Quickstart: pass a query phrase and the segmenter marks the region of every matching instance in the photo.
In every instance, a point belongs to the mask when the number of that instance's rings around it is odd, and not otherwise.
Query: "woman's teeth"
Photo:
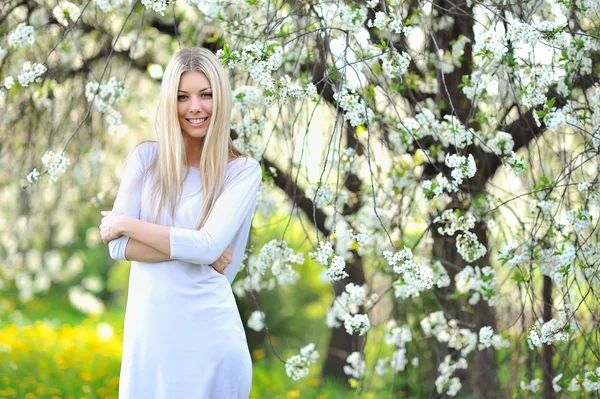
[[[187,119],[193,124],[198,124],[203,122],[208,118],[203,118],[199,119]]]

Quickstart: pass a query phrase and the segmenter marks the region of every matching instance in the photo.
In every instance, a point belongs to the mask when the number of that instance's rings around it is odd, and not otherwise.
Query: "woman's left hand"
[[[127,216],[120,212],[110,211],[103,211],[100,213],[104,216],[101,221],[101,225],[99,226],[101,238],[104,244],[109,244],[107,243],[119,237],[122,235],[120,227],[120,223],[122,223]]]

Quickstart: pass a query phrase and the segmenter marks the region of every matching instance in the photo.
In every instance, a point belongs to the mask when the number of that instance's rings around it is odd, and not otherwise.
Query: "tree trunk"
[[[480,398],[502,398],[506,396],[501,390],[497,374],[496,352],[492,347],[482,351],[475,350],[470,356],[469,367],[465,373],[457,374],[472,391]],[[455,290],[455,275],[467,265],[457,251],[454,237],[440,235],[435,227],[432,231],[434,241],[433,246],[433,260],[441,260],[449,275],[452,284],[442,291],[448,299]],[[481,300],[475,305],[470,312],[463,310],[464,304],[461,300],[445,299],[444,303],[449,314],[461,322],[468,324],[471,330],[478,333],[481,327],[490,326],[496,331],[495,311],[485,301]],[[477,223],[472,231],[477,236],[480,242],[487,247],[487,240],[485,232],[485,226],[481,223]],[[481,267],[489,264],[489,257],[487,255],[475,262]]]
[[[552,382],[554,377],[552,359],[552,345],[543,345],[542,363],[543,377],[543,399],[552,399],[554,395],[553,391]],[[550,277],[544,275],[543,284],[543,319],[545,323],[552,319],[552,281]]]
[[[343,369],[346,364],[346,358],[354,351],[362,351],[364,339],[356,334],[352,335],[348,334],[343,325],[332,329],[331,337],[329,342],[327,356],[322,369],[322,377],[333,377],[339,379],[348,383],[349,377],[344,373]],[[334,282],[334,293],[336,297],[340,295],[345,290],[345,286],[351,282],[357,285],[361,285],[365,284],[365,279],[362,259],[357,253],[353,251],[352,263],[348,262],[346,271],[350,275],[346,279]]]

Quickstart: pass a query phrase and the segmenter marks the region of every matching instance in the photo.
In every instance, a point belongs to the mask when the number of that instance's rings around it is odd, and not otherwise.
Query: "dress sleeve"
[[[253,165],[244,168],[226,184],[220,195],[217,199],[204,226],[199,230],[195,230],[171,227],[170,232],[170,259],[184,261],[197,264],[211,264],[216,261],[230,243],[248,215],[254,210],[256,199],[262,176],[261,166],[256,161],[252,160]]]
[[[140,144],[130,154],[127,159],[118,193],[112,209],[114,211],[121,212],[126,215],[134,218],[139,219],[140,215],[141,201],[141,192],[143,168],[141,148],[144,144]],[[110,257],[116,260],[127,260],[125,256],[125,251],[129,240],[129,236],[122,236],[118,238],[110,241],[108,245]]]

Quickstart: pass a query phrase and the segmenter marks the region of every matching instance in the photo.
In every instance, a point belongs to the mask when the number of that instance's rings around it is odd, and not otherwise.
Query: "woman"
[[[229,135],[232,102],[230,85],[225,70],[209,50],[194,48],[179,51],[168,64],[162,83],[156,124],[158,141],[141,143],[129,156],[113,210],[102,212],[101,237],[109,246],[111,258],[132,260],[125,322],[119,398],[123,399],[248,398],[251,387],[251,361],[242,324],[231,289],[231,284],[239,268],[246,245],[262,173],[258,161],[244,155],[233,146]]]

